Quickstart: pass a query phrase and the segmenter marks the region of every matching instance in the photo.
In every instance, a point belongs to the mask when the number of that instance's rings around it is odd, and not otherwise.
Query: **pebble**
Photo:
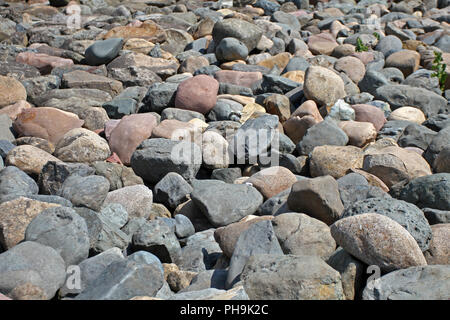
[[[1,45],[0,50],[0,228],[0,270],[13,270],[0,277],[0,293],[15,300],[106,299],[120,300],[183,299],[421,299],[446,299],[447,229],[450,218],[448,192],[450,126],[449,113],[450,81],[442,82],[436,75],[436,52],[442,52],[443,63],[450,65],[446,1],[379,3],[372,1],[239,0],[214,2],[162,0],[116,4],[101,0],[80,4],[80,28],[67,28],[70,2],[66,0],[35,1],[0,4]],[[81,266],[82,288],[71,291],[64,282],[66,262]],[[383,271],[379,280],[387,290],[380,290],[366,282],[369,263],[381,264]],[[345,237],[337,237],[336,226],[343,232],[345,222],[365,220],[367,214],[373,220],[362,230],[345,225]],[[35,246],[22,256],[12,257],[23,246]]]

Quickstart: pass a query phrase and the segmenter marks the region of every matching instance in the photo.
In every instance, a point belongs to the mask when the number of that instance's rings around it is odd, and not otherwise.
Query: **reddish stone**
[[[52,56],[43,53],[25,52],[20,52],[16,58],[16,62],[27,64],[35,67],[39,69],[42,74],[50,73],[53,68],[58,67],[68,67],[74,64],[71,59],[65,59],[60,57]]]
[[[357,104],[351,106],[355,111],[355,120],[361,122],[371,122],[374,126],[377,132],[381,129],[386,122],[386,119],[382,110],[374,106],[365,104]]]
[[[197,75],[180,83],[176,94],[175,103],[175,107],[177,108],[200,112],[200,113],[205,114],[211,110],[215,105],[217,101],[217,95],[219,87],[219,82],[215,79],[206,75]]]
[[[84,120],[80,120],[76,114],[49,107],[41,107],[37,108],[26,109],[18,115],[13,125],[14,130],[21,136],[31,136],[45,139],[56,145],[59,140],[69,131],[75,128],[79,128],[84,124]]]
[[[262,72],[246,72],[227,70],[222,70],[214,73],[214,78],[218,81],[224,83],[228,83],[232,84],[251,88],[254,83],[262,79]]]
[[[133,153],[140,143],[151,136],[153,130],[157,124],[157,120],[155,116],[149,113],[144,113],[140,114],[135,114],[124,116],[112,131],[109,138],[109,143],[111,152],[116,152],[123,164],[128,165],[130,164],[130,160]]]
[[[115,163],[122,165],[123,165],[123,164],[118,155],[114,152],[113,151],[112,155],[105,160],[106,162]]]
[[[110,120],[105,123],[105,125],[104,130],[106,139],[109,140],[111,133],[121,120],[115,119],[114,120]]]

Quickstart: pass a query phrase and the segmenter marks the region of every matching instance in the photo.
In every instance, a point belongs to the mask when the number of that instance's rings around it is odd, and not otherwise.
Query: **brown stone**
[[[283,123],[291,116],[290,107],[290,100],[285,95],[277,94],[272,94],[264,100],[263,104],[266,109],[267,112],[278,116],[281,123]]]
[[[450,265],[450,241],[449,243],[450,235],[450,223],[444,224],[436,224],[431,226],[432,232],[432,238],[430,243],[429,248],[424,254],[428,264],[431,265]]]
[[[318,55],[331,55],[335,47],[339,45],[331,34],[327,33],[319,33],[321,34],[313,35],[308,37],[308,45],[309,49],[313,54]]]
[[[80,70],[76,70],[71,72],[65,73],[62,78],[62,84],[67,88],[79,88],[98,89],[104,91],[108,93],[112,96],[115,96],[123,90],[122,82],[103,76],[94,74],[84,71]]]
[[[16,147],[9,152],[6,159],[6,164],[14,166],[29,174],[33,174],[37,175],[41,172],[44,165],[49,161],[60,162],[61,161],[57,158],[39,148],[29,145],[22,145]]]
[[[402,50],[393,53],[387,57],[385,63],[385,67],[394,67],[399,69],[404,74],[405,78],[415,71],[419,68],[421,58],[419,53],[415,51],[409,50]]]
[[[166,40],[166,36],[165,32],[161,27],[151,20],[148,20],[138,26],[121,26],[115,27],[108,31],[103,37],[103,39],[114,38],[123,38],[124,40],[132,38],[139,38],[147,40],[155,43],[158,42],[162,42]]]
[[[8,250],[23,240],[25,236],[25,231],[29,223],[41,212],[49,208],[61,206],[59,204],[49,203],[33,200],[23,197],[19,197],[19,198],[0,204],[0,242],[4,249]]]
[[[375,141],[377,134],[377,132],[374,126],[371,122],[347,121],[341,121],[338,125],[347,135],[349,138],[348,144],[358,147],[363,147],[369,143]]]
[[[353,146],[339,146],[326,145],[322,146],[318,146],[313,149],[310,160],[310,173],[312,177],[329,175],[337,179],[344,176],[349,169],[357,168],[361,168],[363,163],[363,157],[364,155],[361,149]]]
[[[65,133],[75,128],[81,127],[84,123],[84,121],[79,119],[77,115],[54,108],[46,107],[36,108],[26,109],[18,115],[16,120],[13,124],[14,130],[21,136],[29,136],[38,137],[49,141],[54,144],[55,144],[63,137]]]
[[[52,56],[42,53],[36,53],[26,51],[28,52],[22,52],[18,54],[16,58],[16,62],[27,64],[35,67],[39,69],[41,73],[45,74],[50,73],[53,68],[59,67],[63,68],[72,66],[74,64],[72,60],[54,56]]]
[[[117,153],[121,160],[125,165],[129,165],[132,154],[140,143],[151,136],[153,130],[157,123],[156,117],[149,113],[144,113],[140,114],[135,114],[124,116],[112,131],[109,140],[110,150]]]
[[[174,140],[186,140],[201,143],[201,129],[192,124],[187,122],[183,122],[175,119],[165,119],[153,129],[151,138],[164,138]]]
[[[291,187],[297,180],[294,174],[288,169],[284,167],[276,166],[272,166],[272,167],[264,169],[252,175],[245,183],[251,183],[264,197],[266,199],[270,198],[287,189]]]
[[[386,119],[382,110],[374,106],[365,104],[357,104],[351,106],[355,111],[355,120],[359,122],[369,122],[373,124],[377,132],[381,129],[386,122]]]
[[[365,74],[365,66],[363,62],[359,59],[355,57],[349,56],[338,59],[334,65],[335,70],[340,72],[344,72],[354,83],[358,84],[363,78]]]
[[[14,104],[19,101],[27,99],[27,95],[26,90],[22,84],[17,80],[11,77],[1,76],[0,74],[0,108]]]
[[[302,139],[308,129],[318,123],[316,119],[312,116],[309,115],[301,117],[297,116],[291,117],[283,124],[283,128],[286,135],[296,144]]]
[[[219,87],[218,81],[211,77],[206,75],[197,75],[180,83],[177,90],[175,101],[175,107],[177,108],[199,112],[205,114],[211,110],[215,105],[217,101],[217,95]]]
[[[7,114],[13,122],[14,121],[15,121],[17,117],[23,110],[28,109],[32,107],[29,103],[24,100],[19,100],[19,101],[11,105],[6,106],[0,109],[0,115],[3,114]]]
[[[221,70],[214,73],[214,78],[218,81],[222,83],[228,83],[232,84],[251,88],[255,83],[262,79],[262,72],[245,72],[229,70]]]
[[[289,62],[292,56],[289,52],[283,52],[262,61],[257,64],[261,66],[271,69],[275,66],[280,70],[284,70],[284,69]]]

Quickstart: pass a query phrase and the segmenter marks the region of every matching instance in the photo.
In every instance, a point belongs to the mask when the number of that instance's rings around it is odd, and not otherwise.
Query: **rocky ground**
[[[450,75],[449,1],[445,0],[409,0],[390,2],[383,0],[344,0],[327,2],[272,0],[156,0],[0,1],[0,299],[351,299],[450,299]]]

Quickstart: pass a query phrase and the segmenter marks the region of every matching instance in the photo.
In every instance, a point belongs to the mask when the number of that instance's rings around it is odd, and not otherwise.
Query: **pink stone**
[[[104,130],[106,139],[109,140],[111,133],[121,120],[113,119],[115,120],[110,120],[105,123],[105,126]]]
[[[382,128],[386,121],[386,119],[382,110],[374,106],[365,104],[357,104],[351,106],[355,111],[355,120],[361,122],[371,122],[374,126],[377,132]]]
[[[214,73],[214,78],[218,81],[224,83],[228,83],[232,84],[251,88],[253,84],[262,79],[262,72],[246,72],[227,70],[222,70]]]
[[[13,300],[8,297],[0,293],[0,300]]]
[[[372,52],[356,52],[354,53],[349,56],[355,57],[359,59],[363,62],[364,65],[366,65],[369,63],[374,60],[374,56]]]
[[[205,114],[211,110],[215,105],[217,101],[217,95],[219,87],[219,82],[215,79],[206,75],[198,75],[184,81],[179,84],[175,100],[175,107],[177,108],[199,112]]]
[[[75,65],[71,59],[66,59],[58,57],[52,56],[42,53],[27,52],[23,52],[18,54],[16,58],[16,62],[27,64],[35,67],[39,69],[43,73],[50,73],[51,70],[56,67],[65,67]]]
[[[14,104],[7,106],[6,106],[1,109],[0,110],[0,114],[7,114],[13,122],[14,121],[15,121],[17,117],[20,113],[26,109],[32,108],[30,104],[24,100],[20,100]]]
[[[124,116],[111,132],[109,138],[109,144],[112,152],[116,152],[123,164],[128,165],[130,164],[130,160],[133,153],[140,143],[151,136],[153,130],[157,125],[157,120],[155,116],[149,113],[143,113],[139,114],[135,114]]]
[[[334,38],[330,33],[319,33],[321,34],[313,35],[308,37],[308,46],[311,52],[316,55],[320,54],[329,55],[333,52],[333,49],[339,45]]]

